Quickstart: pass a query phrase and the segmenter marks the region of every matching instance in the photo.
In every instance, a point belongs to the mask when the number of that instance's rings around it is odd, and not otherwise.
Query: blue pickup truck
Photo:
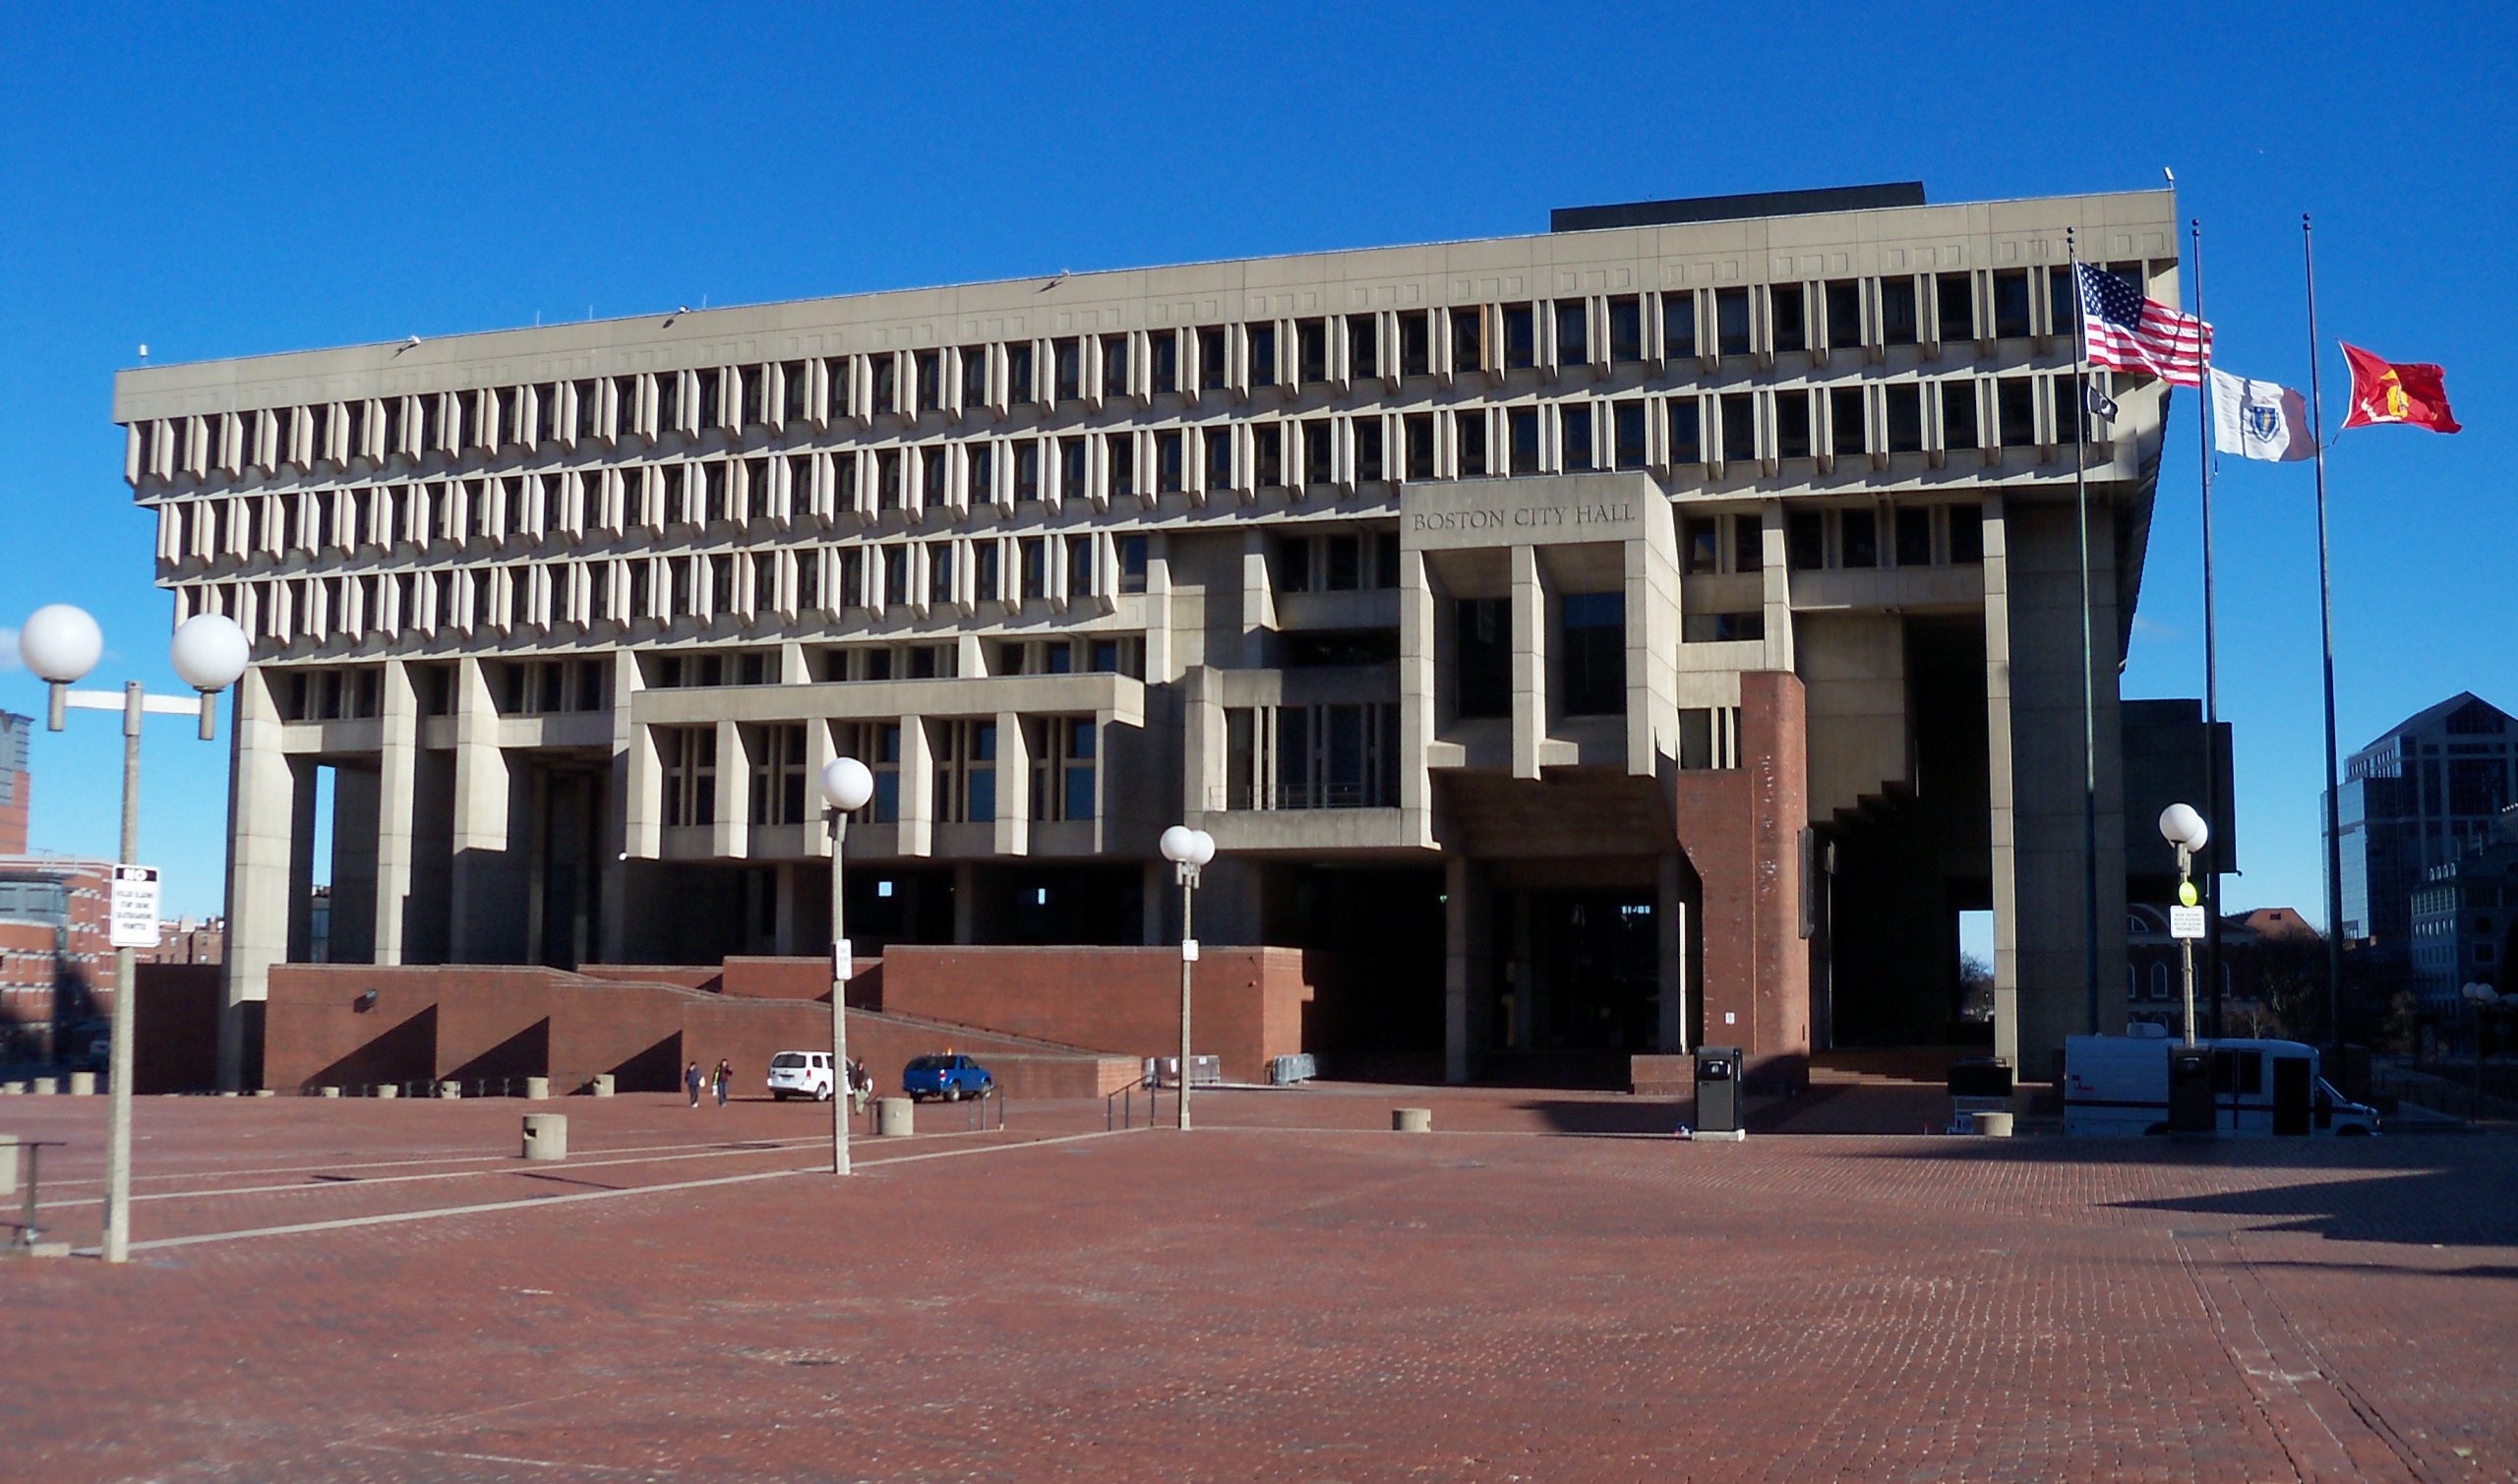
[[[916,1057],[907,1064],[902,1075],[903,1092],[915,1101],[934,1097],[951,1102],[967,1097],[984,1098],[995,1092],[992,1074],[966,1055],[948,1053]]]

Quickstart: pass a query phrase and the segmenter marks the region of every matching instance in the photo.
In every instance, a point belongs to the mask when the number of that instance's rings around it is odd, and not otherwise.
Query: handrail
[[[1152,1128],[1157,1118],[1160,1085],[1152,1079],[1142,1075],[1137,1079],[1106,1095],[1106,1132],[1135,1128],[1135,1095],[1140,1091],[1146,1092],[1147,1126]]]

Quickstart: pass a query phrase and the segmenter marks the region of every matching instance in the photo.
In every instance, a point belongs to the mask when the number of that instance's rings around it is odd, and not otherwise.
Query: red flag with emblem
[[[2460,432],[2460,426],[2453,418],[2445,391],[2442,368],[2433,364],[2394,363],[2345,342],[2342,346],[2353,375],[2351,411],[2342,425],[2343,429],[2382,424],[2406,424],[2448,434]]]

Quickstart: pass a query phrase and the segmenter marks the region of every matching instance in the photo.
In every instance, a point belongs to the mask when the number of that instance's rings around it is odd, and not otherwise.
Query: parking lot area
[[[750,1100],[691,1110],[678,1098],[427,1102],[143,1099],[132,1264],[76,1259],[0,1264],[0,1433],[18,1478],[2509,1478],[2518,1461],[2518,1140],[2479,1137],[2209,1146],[1911,1137],[1760,1137],[1729,1146],[1668,1139],[1672,1109],[1597,1095],[1343,1087],[1198,1095],[1198,1129],[1106,1133],[1102,1102],[1013,1103],[1001,1132],[930,1103],[914,1138],[865,1141],[849,1181],[826,1174],[827,1108]],[[78,1244],[95,1240],[103,1099],[0,1101],[0,1132],[70,1142],[45,1169],[43,1223]],[[571,1158],[527,1165],[516,1158],[521,1112],[569,1113]],[[1432,1107],[1433,1135],[1389,1133],[1398,1104]]]

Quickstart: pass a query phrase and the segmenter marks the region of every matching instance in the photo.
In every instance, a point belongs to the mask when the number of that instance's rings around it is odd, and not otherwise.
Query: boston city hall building
[[[1094,1005],[1175,972],[1181,902],[1157,836],[1183,821],[1217,842],[1195,905],[1203,964],[1285,965],[1297,986],[1263,1048],[1449,1077],[1551,1077],[1562,1067],[1723,1042],[1783,1081],[1817,1048],[1949,1042],[1959,1019],[1960,916],[1991,914],[1994,1050],[2035,1070],[2091,1018],[2085,928],[2081,539],[2086,534],[2094,640],[2099,979],[2121,987],[2128,855],[2118,671],[2141,577],[2167,401],[2159,383],[2117,377],[2116,415],[2072,447],[2074,337],[2066,246],[2176,300],[2175,198],[2160,191],[1938,206],[1909,185],[1577,209],[1540,234],[876,293],[134,370],[117,378],[114,410],[177,617],[222,612],[246,626],[257,659],[236,699],[221,1077],[289,1084],[356,1060],[338,1044],[280,1073],[278,987],[319,959],[323,996],[458,980],[442,966],[544,966],[541,994],[620,965],[723,967],[783,956],[827,980],[831,844],[813,779],[837,755],[864,760],[877,789],[845,837],[845,922],[861,963],[983,949],[990,966],[945,1019],[1145,1055],[1165,1043]]]

